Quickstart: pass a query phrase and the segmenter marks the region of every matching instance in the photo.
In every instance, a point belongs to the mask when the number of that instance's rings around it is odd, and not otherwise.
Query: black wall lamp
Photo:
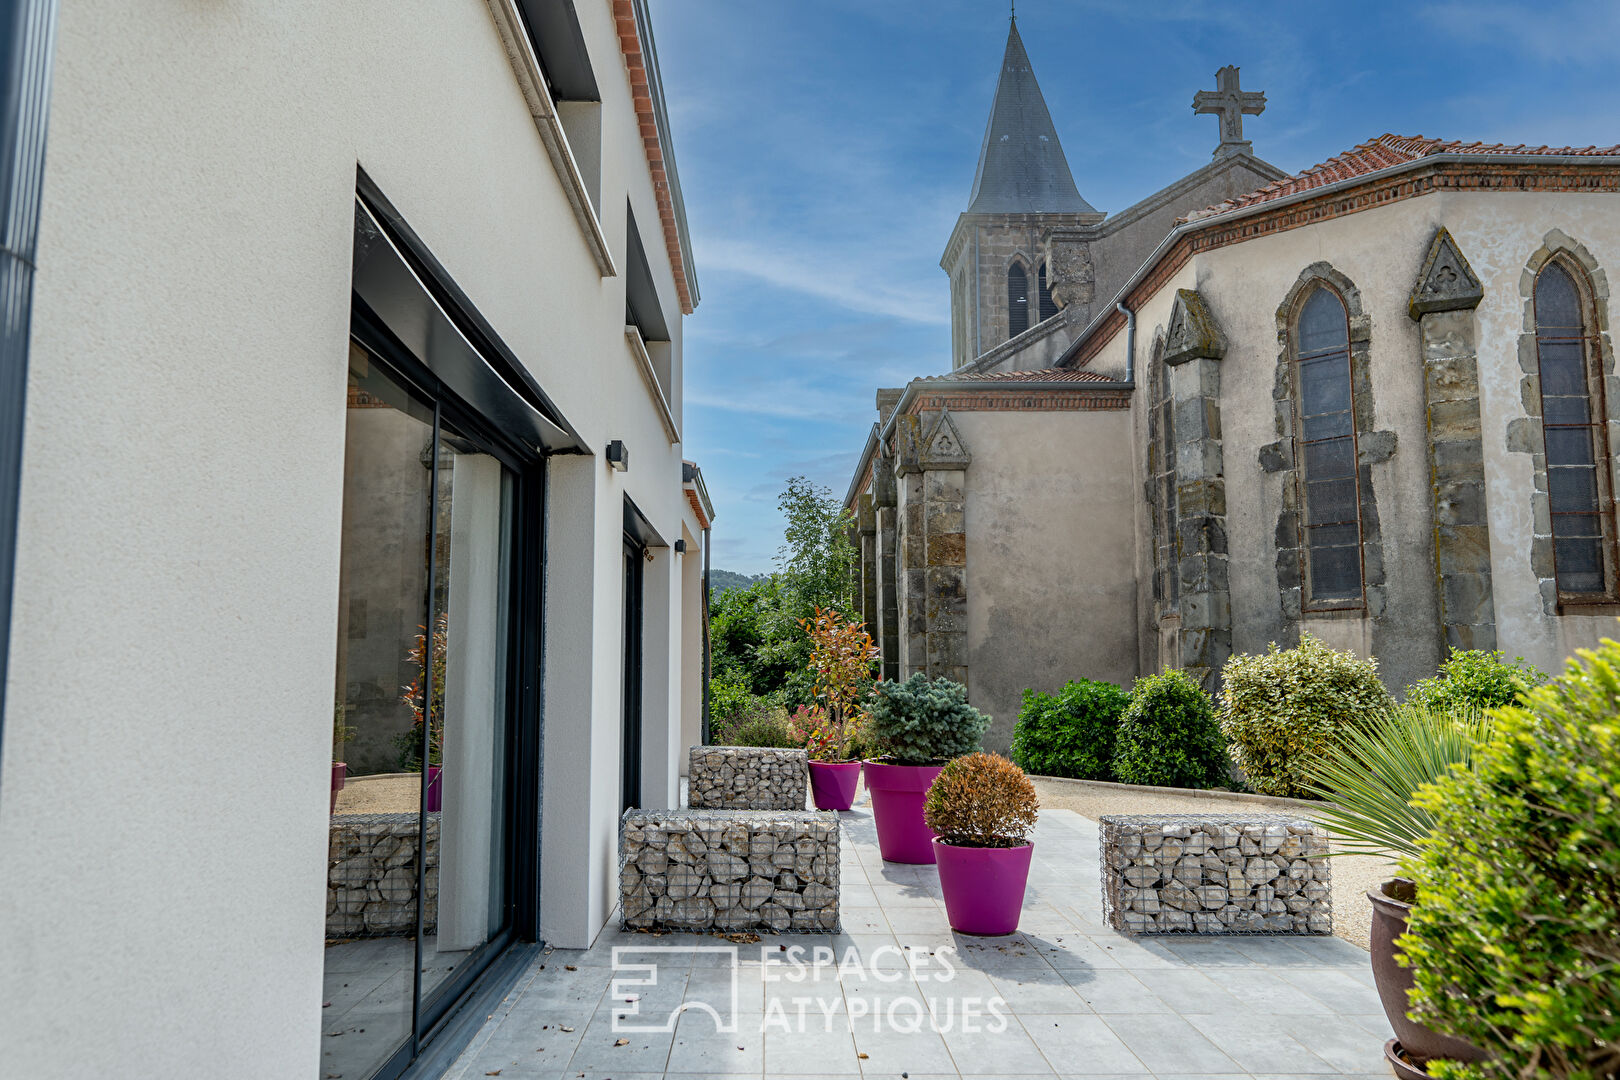
[[[615,471],[624,472],[628,470],[628,452],[627,448],[622,440],[613,440],[608,445],[606,452],[606,458],[609,464]]]

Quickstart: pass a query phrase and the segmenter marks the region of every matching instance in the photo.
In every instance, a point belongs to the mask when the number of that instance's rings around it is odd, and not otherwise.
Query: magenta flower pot
[[[867,760],[864,764],[867,789],[871,792],[874,816],[882,859],[886,861],[913,864],[932,864],[935,860],[932,831],[925,824],[923,809],[927,791],[944,765],[907,766]]]
[[[954,930],[973,935],[1006,935],[1016,931],[1026,888],[1033,847],[1032,842],[1009,848],[982,848],[954,846],[936,838],[933,842],[948,920]]]
[[[329,814],[335,814],[335,804],[338,793],[345,787],[347,763],[335,762],[332,764],[331,783],[331,795],[329,809]]]
[[[862,766],[862,762],[820,762],[811,760],[808,764],[814,804],[818,810],[848,811],[851,807],[856,794]]]
[[[434,765],[427,765],[428,778],[425,810],[429,812],[439,812],[442,808],[442,766]]]

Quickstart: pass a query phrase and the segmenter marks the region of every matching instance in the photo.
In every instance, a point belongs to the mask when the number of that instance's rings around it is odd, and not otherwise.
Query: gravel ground
[[[419,803],[421,778],[419,773],[377,774],[375,775],[348,779],[344,788],[339,792],[335,813],[341,815],[399,813],[416,813]]]
[[[1173,795],[1154,792],[1134,793],[1032,777],[1042,807],[1068,809],[1095,821],[1101,814],[1160,814],[1277,813],[1288,812],[1280,807],[1255,804],[1241,799],[1199,795]],[[1334,856],[1332,888],[1335,935],[1364,948],[1369,948],[1371,905],[1364,894],[1393,875],[1393,860],[1363,855]]]

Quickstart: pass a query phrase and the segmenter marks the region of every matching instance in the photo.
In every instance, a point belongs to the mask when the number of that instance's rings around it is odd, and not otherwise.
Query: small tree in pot
[[[946,678],[930,679],[921,671],[902,683],[882,682],[875,687],[867,702],[867,736],[883,757],[865,762],[866,783],[872,794],[874,814],[882,857],[888,861],[928,865],[935,861],[933,835],[922,815],[925,794],[948,760],[980,750],[982,736],[991,719],[967,703],[965,687]]]
[[[873,666],[880,654],[864,624],[846,621],[838,611],[816,607],[814,618],[800,621],[812,641],[810,668],[814,676],[813,692],[818,704],[797,711],[793,720],[802,733],[808,754],[812,792],[817,809],[845,811],[851,808],[862,767],[854,752],[864,717],[860,704],[873,682]]]
[[[1017,765],[997,755],[978,752],[948,762],[930,787],[925,802],[925,823],[939,835],[933,841],[947,914],[953,930],[971,934],[1002,935],[1016,931],[1027,882],[1033,846],[1027,838],[1036,823],[1038,804],[1033,784]]]

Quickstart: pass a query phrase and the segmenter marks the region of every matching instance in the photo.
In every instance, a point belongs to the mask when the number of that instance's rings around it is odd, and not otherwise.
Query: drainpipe
[[[712,646],[710,632],[710,615],[711,527],[706,526],[702,531],[704,558],[702,582],[703,673],[702,678],[701,745],[709,746],[711,734],[710,699],[709,693],[712,659]]]
[[[1134,386],[1134,346],[1137,318],[1135,312],[1125,306],[1124,302],[1116,302],[1116,310],[1127,317],[1127,337],[1126,341],[1127,355],[1127,365],[1124,381],[1126,385]]]

